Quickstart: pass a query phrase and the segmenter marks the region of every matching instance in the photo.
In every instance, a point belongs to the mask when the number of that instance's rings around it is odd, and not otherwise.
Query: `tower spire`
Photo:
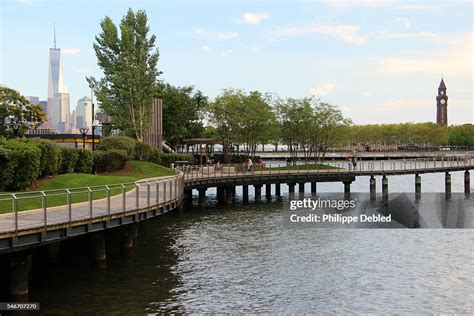
[[[56,34],[55,27],[55,23],[53,23],[54,37],[54,49],[56,49]]]

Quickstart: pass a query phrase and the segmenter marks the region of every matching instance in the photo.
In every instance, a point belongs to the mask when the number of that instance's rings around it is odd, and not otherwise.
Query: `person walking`
[[[357,168],[357,160],[355,156],[352,160],[353,169],[356,170]]]
[[[353,163],[352,162],[352,156],[348,156],[347,161],[348,159],[348,166],[349,170],[352,170]]]

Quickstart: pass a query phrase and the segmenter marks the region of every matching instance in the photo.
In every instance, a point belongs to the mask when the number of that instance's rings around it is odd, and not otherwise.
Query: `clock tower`
[[[447,124],[447,104],[448,98],[446,94],[446,86],[443,79],[442,79],[439,86],[438,91],[438,95],[436,96],[437,106],[437,115],[436,120],[437,124],[443,125],[446,126]]]

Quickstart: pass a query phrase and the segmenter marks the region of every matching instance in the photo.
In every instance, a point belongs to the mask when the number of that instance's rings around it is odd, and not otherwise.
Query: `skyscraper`
[[[61,50],[56,47],[56,34],[54,30],[54,48],[50,48],[49,57],[49,69],[48,92],[48,124],[50,128],[57,129],[63,133],[69,131],[70,127],[70,105],[68,92],[64,84],[61,57]]]
[[[76,108],[76,127],[79,128],[89,128],[89,130],[92,130],[92,100],[86,96],[84,96],[84,97],[78,100]]]

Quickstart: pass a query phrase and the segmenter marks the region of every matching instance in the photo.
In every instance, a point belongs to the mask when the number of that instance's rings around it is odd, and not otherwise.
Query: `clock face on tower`
[[[439,102],[444,105],[446,101],[443,99]]]

